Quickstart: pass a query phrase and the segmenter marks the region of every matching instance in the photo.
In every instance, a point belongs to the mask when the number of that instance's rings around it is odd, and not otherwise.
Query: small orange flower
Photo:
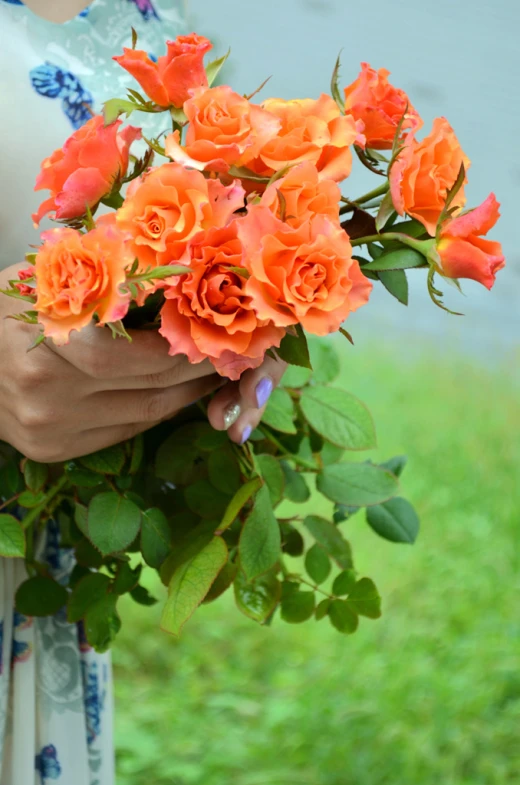
[[[413,132],[407,136],[403,148],[390,171],[390,190],[394,206],[399,215],[407,214],[421,222],[431,236],[435,235],[436,227],[444,206],[448,192],[455,183],[462,163],[467,171],[471,163],[462,150],[453,130],[446,119],[441,117],[434,120],[432,132],[420,142],[415,141]],[[464,189],[462,186],[451,206],[461,209],[465,203]]]
[[[268,348],[279,345],[285,333],[285,329],[275,327],[270,320],[258,318],[253,308],[251,296],[246,292],[247,278],[231,268],[243,268],[247,264],[243,246],[237,234],[237,220],[225,227],[211,229],[196,236],[189,244],[191,273],[171,279],[165,290],[166,301],[161,313],[162,324],[160,332],[170,343],[170,355],[185,354],[193,364],[209,358],[219,373],[231,379],[238,379],[243,371],[260,365]]]
[[[442,229],[437,249],[441,262],[441,273],[450,278],[468,278],[480,282],[490,290],[493,286],[497,272],[505,266],[505,260],[500,243],[483,238],[496,223],[500,215],[499,210],[500,206],[492,192],[479,207],[446,223]]]
[[[339,223],[339,207],[341,192],[335,181],[319,178],[319,173],[315,165],[310,162],[305,162],[290,169],[286,175],[268,186],[261,198],[261,204],[269,208],[277,217],[281,216],[280,196],[284,199],[285,215],[284,219],[291,227],[297,227],[316,214],[326,215],[334,222]]]
[[[299,323],[309,332],[318,335],[325,335],[337,330],[350,313],[367,302],[373,284],[362,274],[357,261],[352,258],[352,248],[348,237],[339,225],[325,216],[317,215],[297,228],[292,228],[275,217],[265,206],[257,205],[249,208],[248,215],[239,222],[238,233],[248,252],[251,275],[246,284],[246,293],[252,297],[252,304],[259,318],[272,320],[275,325],[285,327]]]
[[[406,111],[405,119],[402,124],[402,130],[416,130],[422,126],[422,121],[403,90],[396,88],[388,82],[389,71],[382,68],[376,71],[367,63],[361,63],[361,72],[355,81],[348,86],[344,88],[345,98],[345,111],[347,115],[353,116],[356,121],[362,121],[366,140],[366,146],[373,149],[391,149],[398,126]]]
[[[193,33],[189,35],[179,36],[173,41],[167,41],[167,54],[158,58],[155,63],[144,50],[123,49],[124,54],[113,58],[117,62],[135,78],[149,98],[161,107],[173,106],[181,108],[184,102],[198,91],[208,88],[207,77],[203,62],[204,56],[212,47],[211,41]]]
[[[121,233],[109,226],[100,226],[85,234],[69,228],[55,228],[41,234],[44,242],[37,254],[34,267],[37,291],[36,310],[45,335],[59,345],[67,343],[71,330],[80,330],[89,324],[96,313],[100,325],[123,319],[128,309],[130,294],[121,294],[120,287],[125,281],[125,271],[133,262],[133,255]]]
[[[280,120],[263,109],[253,104],[227,86],[219,86],[207,90],[198,97],[188,100],[184,105],[184,111],[189,121],[185,144],[181,148],[178,130],[167,137],[165,144],[166,154],[175,161],[200,170],[227,172],[232,165],[242,166],[255,156],[264,144],[277,133],[280,126]]]
[[[131,126],[127,126],[119,132],[122,121],[118,120],[106,127],[102,116],[95,116],[89,120],[69,137],[62,148],[55,151],[42,162],[41,169],[36,181],[35,190],[49,189],[52,196],[44,201],[32,217],[36,226],[47,213],[53,212],[56,219],[65,220],[83,216],[87,207],[91,208],[110,192],[115,184],[127,174],[130,144],[141,137],[141,129]]]
[[[307,161],[314,163],[318,170],[322,179],[330,179],[338,182],[349,176],[352,165],[352,155],[350,147],[355,141],[364,146],[364,137],[360,134],[359,127],[352,117],[343,116],[334,100],[326,94],[322,94],[317,100],[311,99],[292,100],[268,99],[262,104],[263,108],[280,119],[281,125],[280,132],[264,145],[257,156],[247,165],[257,174],[268,177],[287,166]]]
[[[219,180],[207,179],[198,171],[187,169],[178,163],[168,163],[151,170],[142,177],[133,181],[130,186],[124,203],[117,213],[117,226],[130,235],[132,250],[143,268],[169,264],[182,259],[189,241],[196,233],[214,226],[224,226],[236,210],[244,206],[244,190],[237,180],[226,187]]]

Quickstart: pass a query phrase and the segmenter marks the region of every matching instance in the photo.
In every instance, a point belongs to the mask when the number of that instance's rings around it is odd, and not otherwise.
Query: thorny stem
[[[18,493],[0,505],[0,511],[1,511],[6,508],[12,503],[18,499],[20,495],[20,493]]]
[[[432,240],[421,241],[399,232],[385,232],[385,233],[369,235],[351,240],[351,244],[353,247],[371,243],[379,242],[383,243],[386,241],[398,241],[425,255],[431,246]]]
[[[363,204],[370,201],[376,197],[385,195],[389,189],[389,182],[385,181],[383,184],[377,187],[363,195],[355,199],[350,200],[345,197],[341,196],[341,201],[351,205],[358,205]]]
[[[22,521],[22,525],[24,529],[28,528],[45,509],[60,491],[68,481],[68,477],[64,474],[48,492],[41,503],[36,507],[32,508]]]

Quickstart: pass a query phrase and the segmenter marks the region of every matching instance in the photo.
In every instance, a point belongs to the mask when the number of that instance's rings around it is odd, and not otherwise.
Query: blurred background
[[[327,90],[337,53],[342,48],[342,85],[356,78],[361,60],[391,70],[391,82],[405,89],[428,126],[435,115],[447,115],[473,165],[469,171],[468,204],[477,205],[493,190],[502,204],[502,218],[492,237],[503,242],[507,263],[492,291],[464,280],[466,298],[449,288],[446,303],[466,316],[451,316],[430,304],[422,271],[410,271],[410,306],[406,309],[382,290],[375,290],[371,304],[348,321],[356,346],[341,343],[343,370],[338,382],[366,402],[375,418],[380,443],[374,459],[405,452],[410,457],[402,488],[421,514],[422,530],[414,547],[383,542],[356,516],[341,526],[353,544],[358,572],[373,576],[383,597],[383,618],[363,621],[354,637],[343,636],[322,623],[289,626],[276,620],[269,629],[241,617],[228,596],[200,610],[177,642],[158,631],[158,615],[127,602],[123,615],[123,630],[115,651],[119,785],[439,785],[507,785],[520,782],[520,638],[519,593],[520,466],[519,347],[520,252],[517,240],[520,161],[517,151],[520,4],[507,0],[493,4],[479,0],[355,4],[346,0],[267,0],[257,3],[222,0],[191,0],[191,28],[213,39],[217,55],[233,48],[222,79],[247,94],[272,74],[262,96],[314,97]],[[352,198],[375,184],[357,167],[342,191]],[[313,511],[327,514],[316,500]]]

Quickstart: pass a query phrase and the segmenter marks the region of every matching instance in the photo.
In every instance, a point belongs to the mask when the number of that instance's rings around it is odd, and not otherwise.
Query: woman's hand
[[[37,333],[35,327],[4,317],[27,309],[27,304],[0,294],[0,355],[2,362],[0,381],[0,439],[10,443],[26,456],[41,462],[56,462],[86,454],[127,439],[174,415],[184,407],[221,386],[222,381],[208,361],[193,366],[183,356],[169,357],[167,343],[158,333],[150,331],[132,331],[132,344],[123,339],[113,339],[109,330],[92,326],[78,333],[73,333],[70,344],[58,348],[49,341],[27,352]],[[14,266],[0,273],[0,288],[6,288],[8,279],[16,277],[19,266]]]
[[[247,371],[243,374],[238,382],[229,383],[215,394],[208,407],[208,418],[212,426],[217,430],[227,429],[232,440],[239,444],[244,443],[259,423],[264,412],[270,395],[274,388],[279,384],[287,366],[283,361],[267,357],[259,368]]]
[[[70,344],[59,348],[49,341],[27,352],[37,333],[36,327],[5,317],[27,309],[27,304],[0,294],[0,356],[3,364],[0,379],[0,437],[28,457],[41,462],[56,462],[87,454],[127,439],[175,415],[179,410],[222,386],[223,382],[209,362],[191,365],[184,356],[169,357],[167,343],[158,333],[151,331],[131,331],[132,343],[119,339],[113,339],[109,330],[92,326],[78,333],[72,333]],[[279,381],[286,366],[267,358],[261,368],[245,373],[239,383],[228,383],[210,403],[209,420],[219,430],[229,428],[231,439],[242,442],[259,421],[269,393]],[[8,279],[16,277],[20,265],[15,265],[0,273],[0,288],[7,288]]]

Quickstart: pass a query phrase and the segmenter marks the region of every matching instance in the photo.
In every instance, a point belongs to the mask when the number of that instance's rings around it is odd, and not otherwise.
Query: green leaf
[[[155,464],[155,472],[157,476],[178,485],[186,485],[195,478],[196,470],[196,463],[200,455],[200,449],[196,442],[200,431],[196,423],[189,423],[172,432],[168,438],[163,442],[156,453]]]
[[[82,457],[79,460],[81,464],[91,471],[101,474],[117,475],[121,473],[125,460],[125,453],[122,445],[115,445]]]
[[[229,496],[219,491],[207,480],[202,479],[196,482],[186,488],[184,494],[186,502],[190,510],[196,513],[206,519],[210,519],[220,518],[224,513],[227,507],[229,500]]]
[[[400,497],[396,497],[382,504],[367,509],[367,521],[374,531],[382,537],[393,542],[414,544],[419,531],[419,519],[415,510],[408,500]]]
[[[139,532],[141,521],[141,511],[133,502],[120,496],[114,492],[106,492],[95,495],[89,505],[87,519],[88,536],[93,545],[104,555],[124,550],[131,544]]]
[[[203,601],[205,603],[212,602],[224,593],[231,585],[234,581],[237,573],[237,565],[228,561],[220,571]]]
[[[139,582],[142,570],[142,565],[140,564],[135,568],[133,570],[128,562],[124,561],[118,564],[117,571],[113,585],[113,590],[115,594],[120,595],[128,593],[134,589]]]
[[[281,538],[280,529],[272,508],[268,488],[264,484],[256,495],[253,508],[246,521],[242,530],[239,546],[241,565],[249,581],[266,572],[275,565],[281,553]]]
[[[339,357],[331,341],[313,336],[308,336],[308,342],[311,362],[313,370],[313,378],[316,383],[321,384],[327,384],[333,381],[340,374],[340,364]]]
[[[171,530],[165,515],[159,508],[149,508],[142,513],[141,538],[141,551],[145,562],[152,568],[158,569],[171,551],[172,541],[172,535]]]
[[[182,565],[174,572],[169,585],[168,598],[164,607],[161,619],[161,629],[178,636],[184,625],[204,599],[215,579],[227,560],[228,553],[226,545],[223,539],[215,536],[205,547],[189,560]]]
[[[0,514],[0,556],[10,558],[23,558],[25,555],[26,544],[25,539],[25,533],[21,524],[17,519],[10,515],[6,514]]]
[[[339,529],[333,524],[325,519],[311,514],[304,519],[304,525],[314,538],[337,563],[342,569],[349,569],[353,566],[351,550],[349,543],[345,540]]]
[[[70,623],[78,622],[84,618],[89,607],[100,600],[107,594],[111,581],[108,576],[101,573],[90,573],[80,580],[76,585],[69,597],[67,605],[67,618]]]
[[[428,266],[424,256],[413,248],[403,247],[397,250],[391,250],[383,253],[374,261],[363,267],[363,271],[368,270],[372,272],[399,270]]]
[[[282,384],[284,387],[297,389],[305,386],[311,378],[312,374],[311,370],[307,368],[289,365],[286,370],[282,378]]]
[[[332,501],[349,506],[362,507],[380,504],[397,495],[399,488],[398,480],[389,472],[367,463],[341,463],[325,467],[317,476],[317,489]]]
[[[280,346],[276,351],[279,357],[290,365],[297,366],[307,369],[312,369],[306,335],[300,325],[295,326],[297,334],[296,336],[288,332],[286,334],[282,340]]]
[[[345,102],[343,97],[341,96],[338,85],[341,62],[340,61],[341,51],[337,58],[331,79],[331,83],[330,88],[332,97],[342,112],[344,112],[345,108]]]
[[[398,477],[402,474],[407,462],[407,457],[404,455],[399,455],[393,457],[386,461],[380,464],[380,468],[386,469]]]
[[[88,511],[86,506],[78,502],[76,502],[74,506],[74,521],[81,532],[88,538],[88,527],[87,525]]]
[[[101,566],[103,559],[102,555],[98,552],[86,537],[78,542],[75,548],[75,558],[78,564],[90,568],[97,569]]]
[[[339,631],[343,633],[350,634],[354,633],[358,627],[359,621],[358,617],[354,610],[348,605],[348,601],[337,599],[332,601],[328,610],[329,619],[334,627]]]
[[[102,653],[108,649],[115,638],[121,627],[121,621],[117,612],[116,608],[118,596],[114,594],[108,594],[88,608],[85,617],[85,630],[87,639],[89,643],[98,653]]]
[[[131,475],[136,474],[141,465],[144,453],[144,438],[143,434],[139,434],[133,439],[132,446],[131,457],[129,470],[129,474]]]
[[[316,385],[303,390],[300,400],[300,406],[305,417],[313,429],[329,441],[343,449],[356,450],[370,449],[376,445],[376,438],[374,424],[370,413],[364,404],[351,394],[335,388]]]
[[[116,121],[121,114],[126,114],[127,119],[138,107],[137,104],[129,100],[117,98],[106,100],[103,105],[103,114],[105,127]]]
[[[218,450],[213,450],[210,454],[208,462],[208,474],[210,483],[219,491],[231,497],[238,490],[241,485],[241,474],[238,462],[236,456],[228,444],[225,447]]]
[[[137,585],[130,593],[130,595],[135,602],[141,605],[146,606],[151,606],[157,604],[158,600],[150,594],[146,588],[141,585]]]
[[[162,582],[166,585],[169,585],[173,575],[182,565],[190,561],[199,553],[214,539],[215,523],[204,521],[183,537],[180,541],[175,543],[175,547],[167,558],[163,563],[159,571]]]
[[[46,464],[38,463],[29,459],[27,459],[24,464],[23,472],[26,485],[31,491],[36,492],[40,491],[44,486],[47,481],[48,475],[48,467]]]
[[[3,496],[7,500],[21,491],[23,487],[22,476],[18,468],[17,461],[11,459],[4,465],[0,467],[0,496]]]
[[[282,499],[285,483],[285,478],[283,470],[278,459],[269,454],[261,454],[254,457],[259,471],[265,482],[269,491],[272,507],[276,506]]]
[[[206,67],[206,73],[209,87],[211,87],[218,75],[218,74],[229,56],[232,49],[228,49],[227,53],[221,57],[210,62]]]
[[[320,452],[320,457],[323,465],[328,465],[340,462],[344,454],[344,449],[333,444],[328,441],[324,443],[323,447]]]
[[[35,576],[23,582],[19,587],[15,596],[15,607],[18,612],[27,616],[42,617],[56,614],[66,603],[68,598],[68,593],[66,589],[51,578],[43,576]]]
[[[375,221],[377,233],[381,231],[384,227],[390,218],[395,212],[395,210],[392,199],[391,192],[387,191],[380,205]]]
[[[282,596],[281,605],[281,616],[283,620],[289,623],[301,623],[307,620],[314,614],[315,606],[315,595],[313,591],[294,591],[287,595]]]
[[[307,552],[305,558],[305,569],[312,580],[318,585],[324,582],[330,574],[331,568],[331,564],[328,556],[324,549],[319,544],[315,543]]]
[[[235,520],[243,508],[262,485],[262,481],[260,477],[256,477],[251,480],[240,487],[228,505],[218,527],[218,532],[220,533],[226,530]]]
[[[347,602],[350,608],[360,615],[373,619],[381,617],[381,598],[374,583],[371,579],[364,577],[357,582],[349,593]]]
[[[237,607],[246,616],[260,623],[264,622],[274,611],[280,600],[281,594],[281,585],[274,572],[270,571],[249,582],[243,571],[239,569],[234,582],[234,594]]]
[[[303,555],[305,544],[302,536],[298,530],[288,523],[281,521],[279,521],[282,537],[282,548],[283,552],[295,557]]]
[[[281,388],[276,388],[271,395],[265,412],[262,418],[262,422],[275,430],[291,434],[298,433],[294,423],[296,413],[293,402],[288,392]]]
[[[394,271],[379,272],[378,277],[381,282],[388,292],[404,305],[408,305],[408,298],[409,294],[408,281],[404,270],[392,270]]]
[[[343,571],[337,575],[333,583],[332,589],[332,593],[337,596],[348,595],[356,583],[356,574],[353,569],[343,570]]]
[[[285,461],[281,461],[280,464],[285,477],[285,483],[284,496],[286,499],[295,503],[305,503],[310,497],[310,491],[303,476],[290,467],[290,465]]]
[[[92,488],[103,483],[103,477],[98,473],[78,467],[74,461],[70,461],[65,464],[65,472],[69,481],[72,485],[84,488]]]
[[[315,611],[315,619],[318,621],[324,618],[328,613],[331,602],[331,599],[325,598],[316,606]]]
[[[22,492],[19,496],[17,500],[17,504],[22,507],[30,509],[37,507],[45,501],[45,494],[41,491],[35,492],[28,490]]]

